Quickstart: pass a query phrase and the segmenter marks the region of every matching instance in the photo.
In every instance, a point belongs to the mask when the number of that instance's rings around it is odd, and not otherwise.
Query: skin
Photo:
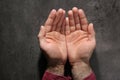
[[[88,22],[84,12],[82,9],[77,9],[75,6],[73,9],[68,11],[68,16],[69,17],[65,18],[65,11],[61,9],[60,9],[57,11],[53,9],[50,13],[47,20],[46,21],[44,26],[41,26],[41,28],[40,32],[38,36],[40,44],[40,46],[45,52],[46,58],[48,61],[48,66],[47,71],[55,74],[62,75],[64,74],[64,66],[67,60],[68,59],[72,67],[72,71],[73,77],[74,80],[82,80],[86,77],[91,74],[92,70],[90,66],[89,65],[89,61],[96,45],[95,34],[94,28],[92,23],[88,24]]]
[[[57,11],[53,9],[50,13],[47,20],[46,21],[44,26],[41,26],[41,28],[40,32],[38,36],[40,44],[40,47],[46,52],[45,54],[46,58],[48,61],[48,66],[47,71],[55,74],[62,75],[64,74],[64,66],[66,62],[67,58],[67,51],[66,47],[65,43],[66,44],[64,31],[65,23],[65,11],[62,9],[60,9]]]
[[[93,52],[94,49],[96,45],[95,34],[94,27],[93,29],[93,24],[88,24],[88,22],[84,12],[82,9],[80,9],[78,10],[75,6],[73,9],[68,11],[68,18],[66,18],[66,36],[67,50],[68,58],[70,63],[72,67],[72,71],[74,79],[75,80],[82,80],[89,75],[92,71],[92,70],[89,65],[89,61]]]

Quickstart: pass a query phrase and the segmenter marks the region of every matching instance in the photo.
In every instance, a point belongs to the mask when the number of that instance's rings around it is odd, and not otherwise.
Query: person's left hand
[[[67,52],[65,38],[64,30],[65,24],[65,11],[62,9],[57,10],[59,11],[53,10],[52,10],[48,17],[48,18],[45,23],[44,28],[42,25],[41,28],[40,32],[38,36],[39,37],[40,47],[46,52],[45,54],[48,61],[48,66],[51,67],[51,66],[54,67],[61,65],[62,65],[63,69],[64,67],[65,62],[66,64],[67,56]]]

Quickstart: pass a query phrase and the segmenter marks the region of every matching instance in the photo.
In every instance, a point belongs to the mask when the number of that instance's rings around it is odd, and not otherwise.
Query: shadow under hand
[[[68,60],[67,61],[65,65],[65,69],[64,67],[65,70],[64,75],[67,76],[71,76],[72,78],[71,66]]]
[[[46,69],[47,65],[47,61],[45,56],[44,55],[45,52],[41,49],[41,53],[39,54],[41,54],[38,62],[38,68],[40,79],[41,80],[42,80],[42,78]]]
[[[98,58],[97,60],[96,50],[94,50],[93,54],[90,61],[91,66],[96,76],[96,80],[102,80],[100,78],[99,65]]]

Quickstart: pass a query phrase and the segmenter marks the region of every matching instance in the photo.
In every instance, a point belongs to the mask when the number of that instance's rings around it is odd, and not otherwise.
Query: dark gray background
[[[95,71],[97,78],[97,80],[120,80],[120,28],[120,0],[0,0],[0,80],[40,80],[39,74],[40,75],[41,75],[43,70],[41,69],[45,67],[45,63],[44,59],[41,58],[41,52],[39,48],[39,44],[37,39],[37,35],[39,31],[39,26],[44,23],[51,9],[56,8],[54,9],[62,8],[66,10],[67,11],[73,7],[76,6],[76,7],[84,9],[86,13],[87,17],[89,21],[94,23],[96,32],[97,46],[91,61],[92,66],[94,71]]]

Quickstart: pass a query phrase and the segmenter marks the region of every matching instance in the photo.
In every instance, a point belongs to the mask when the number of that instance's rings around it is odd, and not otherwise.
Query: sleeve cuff
[[[96,77],[94,73],[92,72],[89,76],[84,79],[85,80],[96,80]]]
[[[42,80],[72,80],[71,77],[67,76],[69,77],[61,76],[57,75],[46,71],[43,76]]]

